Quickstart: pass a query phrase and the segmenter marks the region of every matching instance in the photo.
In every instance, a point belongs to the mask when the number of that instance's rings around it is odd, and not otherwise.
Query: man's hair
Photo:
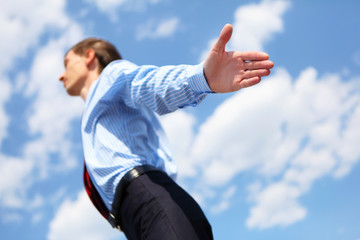
[[[121,55],[120,54],[117,50],[115,46],[110,43],[109,42],[102,39],[94,38],[86,38],[78,43],[72,47],[69,51],[71,50],[76,54],[82,56],[86,55],[86,51],[89,49],[93,49],[95,52],[96,57],[98,60],[100,65],[99,72],[100,74],[104,68],[111,62],[115,60],[122,59]]]

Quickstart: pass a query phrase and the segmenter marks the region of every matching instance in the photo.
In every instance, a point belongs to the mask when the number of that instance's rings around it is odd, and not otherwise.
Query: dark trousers
[[[120,208],[120,213],[121,229],[129,240],[141,239],[166,240],[174,240],[213,239],[211,227],[203,212],[195,200],[180,187],[169,177],[165,173],[158,171],[152,171],[144,174],[131,181],[124,191]]]

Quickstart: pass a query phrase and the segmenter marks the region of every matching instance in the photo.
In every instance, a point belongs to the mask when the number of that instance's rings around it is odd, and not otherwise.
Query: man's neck
[[[85,83],[84,87],[81,89],[80,96],[85,102],[90,88],[93,83],[99,78],[99,74],[96,72],[91,72],[86,82]]]

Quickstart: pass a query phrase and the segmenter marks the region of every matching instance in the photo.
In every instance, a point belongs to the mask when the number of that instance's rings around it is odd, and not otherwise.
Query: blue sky
[[[303,1],[299,0],[215,1],[183,0],[90,0],[76,1],[56,0],[2,1],[0,12],[1,53],[0,70],[0,225],[1,239],[125,239],[123,235],[112,229],[93,208],[84,192],[82,182],[82,153],[79,127],[83,102],[78,98],[68,97],[57,79],[63,70],[63,57],[68,48],[85,37],[92,36],[104,38],[114,43],[125,58],[140,65],[196,64],[201,62],[224,25],[230,22],[234,27],[233,37],[228,45],[228,50],[262,50],[268,52],[275,65],[272,74],[255,87],[242,90],[238,93],[209,95],[199,107],[182,110],[160,118],[168,134],[179,169],[178,182],[198,200],[212,224],[215,239],[293,239],[360,240],[360,202],[360,147],[360,16],[360,2],[353,0]]]

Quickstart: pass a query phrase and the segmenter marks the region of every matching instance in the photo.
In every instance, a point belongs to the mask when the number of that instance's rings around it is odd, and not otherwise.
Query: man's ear
[[[88,49],[86,52],[86,63],[88,67],[89,67],[95,63],[96,63],[96,54],[94,49]]]

